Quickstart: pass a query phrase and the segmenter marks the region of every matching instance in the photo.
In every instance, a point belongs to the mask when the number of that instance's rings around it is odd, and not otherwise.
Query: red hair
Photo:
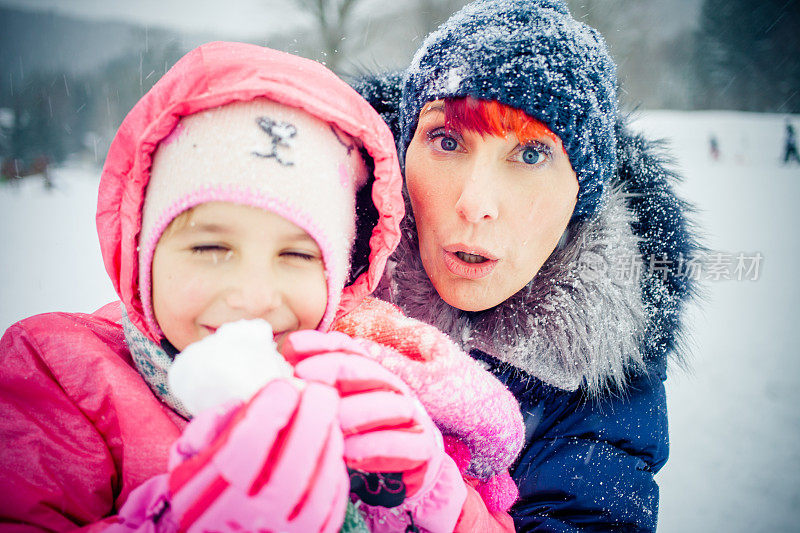
[[[458,131],[473,131],[482,135],[493,135],[505,137],[510,133],[514,133],[521,144],[523,144],[545,135],[560,145],[560,139],[542,122],[529,116],[525,112],[493,100],[482,100],[471,97],[460,97],[458,98],[444,98],[443,103],[446,130]],[[426,107],[430,106],[433,102],[429,102]]]

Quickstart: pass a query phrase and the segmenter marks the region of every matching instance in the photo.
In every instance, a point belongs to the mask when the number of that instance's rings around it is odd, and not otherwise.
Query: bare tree
[[[434,30],[452,14],[467,4],[471,0],[418,0],[417,5],[417,11],[419,19],[421,32],[423,37]]]
[[[338,68],[341,60],[345,55],[345,49],[347,45],[346,38],[349,32],[349,26],[352,21],[353,8],[362,0],[294,0],[296,5],[313,16],[322,42],[322,51],[325,56],[325,64],[335,72]]]

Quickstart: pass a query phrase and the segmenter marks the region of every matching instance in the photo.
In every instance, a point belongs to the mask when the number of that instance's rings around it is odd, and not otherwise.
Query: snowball
[[[215,333],[186,347],[176,358],[168,372],[168,382],[171,392],[180,400],[190,413],[194,415],[206,409],[216,407],[232,399],[248,400],[256,392],[273,379],[292,377],[293,368],[280,354],[274,341],[272,328],[268,322],[260,320],[243,320],[222,325]]]

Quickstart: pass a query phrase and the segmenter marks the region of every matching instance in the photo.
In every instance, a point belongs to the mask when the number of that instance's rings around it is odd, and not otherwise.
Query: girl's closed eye
[[[214,243],[210,244],[199,244],[193,245],[189,248],[192,254],[193,255],[205,260],[206,259],[211,261],[215,264],[219,262],[228,260],[232,257],[234,252],[231,248],[223,244]]]
[[[295,260],[299,262],[306,262],[310,263],[318,261],[321,261],[321,255],[317,252],[301,249],[292,248],[292,249],[283,250],[280,255],[289,260]]]
[[[223,245],[215,244],[201,244],[191,246],[191,251],[195,253],[218,252],[224,252],[229,251],[229,248]]]

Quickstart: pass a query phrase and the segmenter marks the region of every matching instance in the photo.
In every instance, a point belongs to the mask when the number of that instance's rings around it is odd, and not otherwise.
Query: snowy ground
[[[734,256],[729,271],[735,279],[735,256],[762,256],[757,279],[707,281],[707,302],[688,316],[693,330],[691,372],[673,369],[668,385],[672,448],[671,460],[659,475],[661,494],[660,532],[796,532],[800,498],[800,361],[798,316],[800,284],[793,270],[800,257],[800,240],[792,234],[800,224],[800,166],[784,167],[780,164],[785,116],[735,113],[641,112],[638,124],[649,136],[670,138],[676,164],[687,178],[680,191],[701,209],[696,218],[706,232],[706,245],[713,250]],[[46,191],[38,178],[25,179],[18,187],[0,187],[0,305],[0,330],[28,315],[54,310],[90,312],[116,297],[101,262],[94,225],[95,197],[100,169],[77,161],[54,171],[56,190]],[[719,138],[721,160],[711,160],[707,144],[713,132]],[[800,117],[793,116],[794,127],[800,130]]]
[[[659,477],[662,488],[661,532],[800,532],[800,335],[799,320],[800,281],[795,269],[800,261],[800,240],[794,233],[800,225],[800,165],[785,167],[780,163],[786,116],[733,113],[660,113],[649,113],[639,122],[650,135],[670,138],[677,163],[687,178],[680,190],[702,210],[697,217],[707,235],[707,247],[731,254],[760,252],[763,257],[758,281],[707,281],[708,298],[701,311],[691,313],[694,347],[691,373],[673,372],[667,383],[672,445],[670,460]],[[720,141],[721,159],[715,163],[709,156],[709,136],[714,132]],[[800,116],[791,117],[796,131],[800,125]]]

